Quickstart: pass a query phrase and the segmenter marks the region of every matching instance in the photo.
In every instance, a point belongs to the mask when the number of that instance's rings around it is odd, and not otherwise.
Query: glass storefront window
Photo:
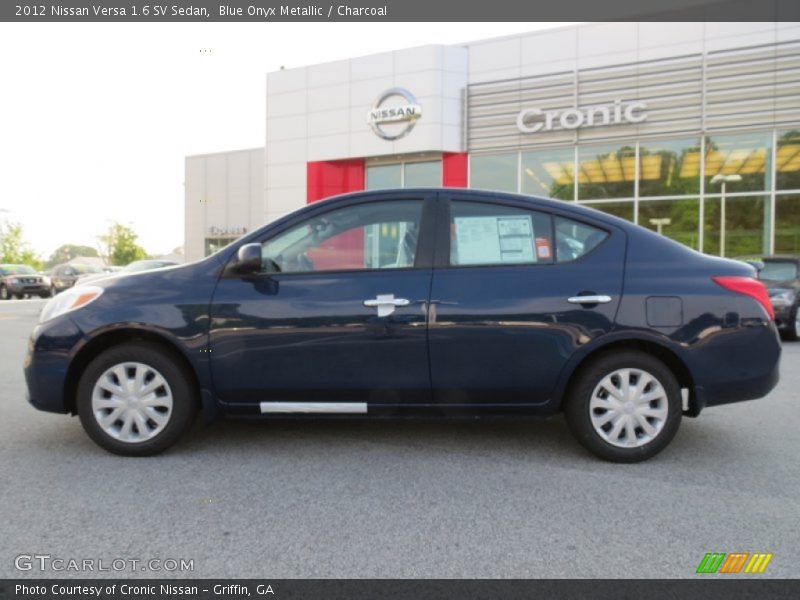
[[[522,153],[522,193],[543,197],[570,200],[574,200],[574,148],[566,148]]]
[[[370,190],[402,188],[402,163],[381,165],[373,165],[367,166],[366,173],[366,189]]]
[[[787,254],[800,254],[800,195],[780,195],[776,197],[775,218],[775,252]]]
[[[470,157],[469,175],[471,188],[510,192],[516,192],[518,184],[518,164],[519,156],[517,152],[499,155],[476,155]]]
[[[656,196],[699,195],[700,177],[700,165],[701,151],[699,138],[688,139],[666,140],[639,143],[639,193],[640,197]]]
[[[706,198],[704,205],[704,242],[703,253],[728,257],[740,257],[757,256],[768,253],[768,213],[767,209],[769,197],[765,196],[747,196],[743,197],[726,197],[724,203],[722,198]]]
[[[771,134],[764,132],[719,136],[706,137],[705,160],[705,194],[720,193],[723,181],[727,192],[761,192],[770,190],[771,158]]]
[[[776,155],[776,189],[781,190],[791,190],[800,189],[800,128],[789,131],[778,132]]]
[[[611,145],[580,147],[578,157],[578,172],[579,200],[634,197],[635,160],[635,144],[620,147],[615,145]]]
[[[223,248],[229,244],[237,239],[236,237],[228,237],[224,238],[205,238],[205,256],[209,256],[214,253]]]
[[[630,221],[634,220],[634,201],[624,201],[622,202],[607,202],[587,203],[583,206],[586,206]]]
[[[415,162],[405,163],[404,170],[403,186],[407,188],[412,187],[440,187],[442,184],[442,161],[427,161],[425,162]]]
[[[660,200],[644,201],[639,203],[639,224],[694,249],[699,249],[699,198],[687,198],[675,200]]]

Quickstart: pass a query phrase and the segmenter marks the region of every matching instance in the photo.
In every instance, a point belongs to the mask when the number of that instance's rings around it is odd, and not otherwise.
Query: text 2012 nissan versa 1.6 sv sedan
[[[31,403],[41,410],[77,414],[90,437],[107,450],[126,455],[152,455],[169,447],[186,431],[200,407],[208,415],[274,418],[301,415],[350,417],[551,415],[563,410],[574,434],[587,449],[606,459],[623,462],[641,461],[661,451],[675,435],[683,414],[696,416],[706,407],[762,397],[777,383],[780,345],[767,292],[748,264],[703,255],[622,219],[564,202],[470,190],[419,189],[358,193],[312,204],[249,234],[204,260],[184,266],[106,279],[68,290],[47,303],[31,338],[25,368]]]

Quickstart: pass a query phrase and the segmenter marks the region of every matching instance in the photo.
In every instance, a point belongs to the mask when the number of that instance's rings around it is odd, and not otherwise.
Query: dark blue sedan
[[[315,203],[249,234],[202,261],[178,267],[106,279],[62,293],[47,304],[32,335],[24,368],[32,404],[42,410],[78,415],[89,436],[105,449],[124,455],[151,455],[169,448],[189,427],[198,409],[213,416],[280,418],[288,416],[384,417],[547,416],[562,411],[580,443],[602,458],[622,462],[641,461],[661,451],[675,435],[683,415],[696,416],[706,407],[763,397],[777,384],[780,345],[767,292],[747,264],[701,254],[629,222],[570,203],[473,190],[414,189],[353,194]]]

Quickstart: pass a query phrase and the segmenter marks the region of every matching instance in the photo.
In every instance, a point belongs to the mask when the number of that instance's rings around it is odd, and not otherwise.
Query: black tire
[[[565,399],[565,414],[568,425],[576,438],[586,449],[605,460],[622,463],[630,463],[644,461],[656,455],[670,443],[679,428],[682,416],[682,403],[680,386],[671,370],[663,363],[651,355],[641,352],[625,350],[606,353],[595,359],[581,369],[571,384]],[[661,386],[666,396],[666,402],[662,401],[668,411],[661,428],[650,441],[634,447],[620,447],[611,443],[602,437],[593,424],[590,403],[595,390],[604,378],[618,370],[628,368],[644,371],[654,377]],[[644,430],[636,425],[636,438],[644,437]]]
[[[191,374],[176,355],[155,344],[144,342],[132,342],[108,349],[93,360],[84,371],[77,388],[77,409],[80,420],[89,437],[103,448],[113,453],[126,456],[151,456],[162,452],[172,446],[190,427],[196,415],[198,407],[198,395]],[[95,417],[92,407],[92,395],[94,387],[100,377],[111,367],[126,362],[142,363],[156,370],[166,381],[172,394],[172,413],[163,429],[148,440],[136,442],[128,442],[117,439],[105,431],[100,425]]]
[[[43,292],[39,294],[40,298],[48,298],[52,296],[52,293],[48,291],[49,292]]]
[[[11,295],[8,290],[6,286],[2,285],[0,285],[0,300],[9,300],[11,299]]]
[[[14,294],[14,297],[19,300],[21,300],[25,298],[25,294]]]
[[[800,337],[797,332],[795,323],[797,318],[798,309],[800,309],[800,305],[796,304],[793,308],[790,314],[790,320],[788,324],[786,329],[782,333],[782,338],[787,341],[797,341]]]

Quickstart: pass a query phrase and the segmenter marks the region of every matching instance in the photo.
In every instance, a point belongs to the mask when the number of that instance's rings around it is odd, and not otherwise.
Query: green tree
[[[109,230],[107,235],[99,236],[99,239],[106,251],[107,260],[110,264],[118,266],[124,266],[136,260],[147,258],[147,254],[145,250],[136,243],[138,236],[131,228],[119,223],[114,223]]]
[[[88,246],[69,244],[64,244],[55,250],[45,264],[48,268],[68,261],[79,256],[94,257],[99,257],[98,251],[95,248]]]
[[[42,265],[38,256],[32,251],[24,240],[22,226],[18,223],[6,223],[0,225],[0,262],[5,263],[26,264],[40,271]]]

